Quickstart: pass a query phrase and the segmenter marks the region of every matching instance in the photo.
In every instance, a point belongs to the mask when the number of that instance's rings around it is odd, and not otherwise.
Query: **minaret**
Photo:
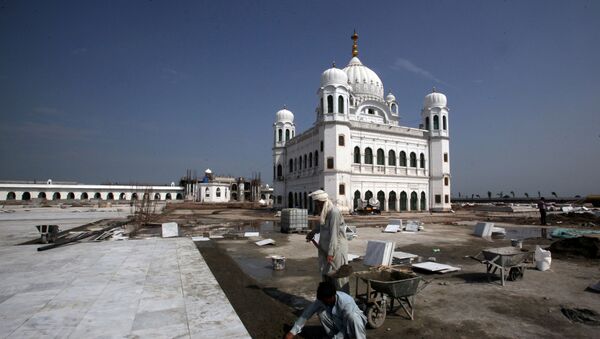
[[[432,92],[425,97],[423,108],[421,113],[423,127],[429,131],[429,167],[430,183],[429,206],[431,211],[449,211],[451,208],[451,202],[450,198],[451,194],[450,159],[449,138],[449,126],[447,100],[445,95],[438,92],[433,88]]]
[[[295,131],[294,116],[285,106],[276,113],[276,119],[273,125],[274,132],[273,149],[273,182],[274,206],[277,208],[281,208],[287,206],[285,192],[285,175],[290,172],[286,160],[286,143],[295,136]]]

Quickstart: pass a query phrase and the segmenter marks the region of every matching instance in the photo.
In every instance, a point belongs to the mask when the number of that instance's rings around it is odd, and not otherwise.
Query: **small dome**
[[[386,97],[386,101],[388,102],[392,102],[396,100],[395,96],[390,92]]]
[[[335,64],[333,67],[326,70],[322,73],[321,78],[321,88],[329,85],[341,85],[348,86],[348,77],[344,71],[335,67]]]
[[[288,122],[293,123],[294,117],[293,113],[284,107],[283,109],[279,110],[276,114],[276,122]]]
[[[212,174],[212,171],[210,169],[206,169],[205,172],[205,174]]]
[[[355,95],[360,97],[362,96],[367,97],[375,97],[383,101],[384,90],[382,81],[374,71],[363,65],[359,59],[355,56],[350,61],[346,68],[344,70],[348,77],[348,84],[352,86]]]
[[[429,94],[425,96],[424,103],[424,107],[428,108],[435,107],[446,107],[447,103],[447,99],[445,95],[442,93],[436,92],[435,87],[432,92]]]

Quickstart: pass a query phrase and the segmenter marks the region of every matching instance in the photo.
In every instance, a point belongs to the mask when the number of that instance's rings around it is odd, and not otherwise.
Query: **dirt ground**
[[[547,247],[554,241],[538,237],[541,228],[522,221],[535,221],[536,216],[497,215],[467,211],[458,211],[453,214],[406,213],[377,216],[346,217],[347,224],[358,226],[358,237],[349,242],[349,253],[364,255],[368,239],[396,241],[396,250],[417,254],[424,259],[432,257],[438,262],[460,267],[461,271],[444,275],[418,272],[429,283],[416,297],[415,319],[410,321],[402,311],[388,315],[382,327],[368,330],[368,337],[399,337],[420,338],[429,337],[462,338],[533,337],[566,337],[587,338],[596,337],[600,327],[572,322],[561,313],[561,307],[590,309],[600,313],[600,294],[586,291],[586,287],[600,280],[600,266],[597,258],[593,260],[574,257],[553,258],[551,269],[545,272],[537,271],[530,262],[522,280],[508,282],[502,288],[498,276],[489,282],[483,265],[469,258],[485,248],[510,246],[510,239],[481,239],[470,234],[476,221],[491,221],[506,228],[511,236],[529,238],[524,240],[524,248],[533,251],[537,244]],[[317,252],[311,244],[305,242],[303,234],[281,234],[272,211],[243,209],[172,209],[163,215],[161,221],[176,221],[185,235],[209,235],[222,234],[224,238],[195,243],[251,335],[256,338],[280,338],[290,327],[305,305],[314,300],[316,287],[319,280],[316,261]],[[416,219],[423,221],[425,230],[416,234],[402,233],[382,233],[382,227],[391,218]],[[300,335],[306,338],[321,338],[324,333],[314,317]],[[285,271],[273,271],[268,256],[273,254],[283,255],[287,258]],[[253,242],[262,238],[271,238],[277,242],[274,246],[259,247]],[[148,227],[137,236],[150,236],[156,234],[158,227]],[[241,236],[244,231],[260,231],[260,238],[245,238]],[[559,227],[581,227],[579,219],[570,224],[566,218]],[[351,263],[356,271],[368,269],[358,261]]]

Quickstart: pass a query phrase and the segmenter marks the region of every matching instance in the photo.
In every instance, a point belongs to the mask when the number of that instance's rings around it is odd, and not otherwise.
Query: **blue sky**
[[[358,30],[360,59],[380,76],[387,92],[391,89],[399,102],[402,124],[417,127],[423,98],[434,85],[449,97],[453,194],[484,194],[488,191],[551,195],[552,190],[561,195],[600,193],[600,95],[600,1],[146,1],[0,1],[0,179],[73,180],[86,183],[117,182],[175,182],[189,168],[201,172],[208,167],[221,174],[246,175],[261,171],[263,179],[271,180],[272,123],[276,111],[286,104],[295,114],[298,132],[312,125],[320,74],[334,61],[342,67],[350,60],[352,29]]]

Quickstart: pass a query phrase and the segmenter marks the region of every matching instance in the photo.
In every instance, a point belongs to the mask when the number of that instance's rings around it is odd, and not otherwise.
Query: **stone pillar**
[[[389,207],[388,200],[389,200],[388,198],[384,198],[384,211],[387,212],[389,211]]]
[[[395,209],[396,207],[396,212],[400,212],[400,199],[398,196],[396,199],[396,204]]]

